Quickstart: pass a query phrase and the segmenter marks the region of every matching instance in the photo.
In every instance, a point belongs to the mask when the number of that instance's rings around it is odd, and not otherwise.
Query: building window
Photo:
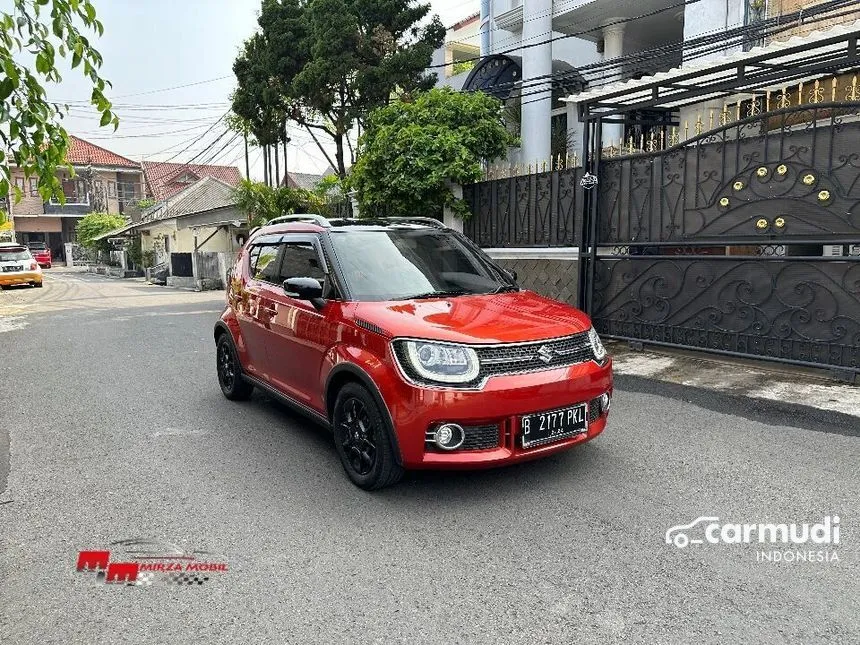
[[[108,189],[108,197],[116,197],[116,182],[112,181],[108,181],[107,183]]]
[[[22,193],[23,194],[25,190],[25,178],[23,177],[16,177],[15,180],[15,185]]]
[[[63,193],[65,197],[66,205],[89,205],[90,201],[89,196],[89,192],[87,189],[87,182],[82,180],[74,180],[65,178],[61,180]],[[51,204],[57,205],[61,203],[56,197],[52,196],[50,200]]]
[[[31,197],[36,197],[39,195],[38,190],[38,180],[35,178],[29,178],[29,193]]]
[[[117,183],[117,196],[120,202],[127,204],[137,201],[136,196],[136,185],[132,182],[125,182],[121,181]]]
[[[94,192],[97,197],[104,197],[104,186],[102,180],[94,180]]]

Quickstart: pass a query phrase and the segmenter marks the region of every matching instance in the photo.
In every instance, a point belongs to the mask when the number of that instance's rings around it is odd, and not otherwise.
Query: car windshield
[[[0,262],[5,262],[30,259],[30,254],[28,250],[21,247],[13,247],[9,248],[0,248]]]
[[[424,228],[416,229],[404,229],[332,231],[331,240],[352,297],[358,300],[378,301],[443,296],[490,293],[517,288],[508,276],[485,256],[450,231]]]

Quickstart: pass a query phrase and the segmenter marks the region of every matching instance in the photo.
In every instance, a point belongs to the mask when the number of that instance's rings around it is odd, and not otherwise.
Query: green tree
[[[320,207],[323,202],[323,198],[306,190],[290,188],[285,186],[271,187],[262,182],[257,182],[247,179],[242,181],[236,189],[235,193],[237,204],[247,215],[251,226],[259,226],[276,217],[297,212],[306,212],[321,213]]]
[[[96,250],[106,251],[110,249],[110,243],[106,240],[95,240],[94,238],[110,231],[120,228],[126,224],[125,218],[120,215],[94,212],[87,215],[78,222],[76,226],[76,233],[78,242],[86,248]]]
[[[436,15],[421,27],[430,10],[429,4],[415,4],[410,0],[263,0],[258,22],[260,30],[247,40],[233,67],[239,85],[232,98],[232,111],[246,122],[261,146],[281,141],[286,119],[331,138],[336,148],[334,167],[342,178],[346,173],[344,146],[348,132],[374,108],[386,104],[395,92],[411,92],[431,87],[436,78],[425,73],[433,52],[444,41],[445,30]]]
[[[90,0],[13,0],[11,11],[0,13],[0,138],[0,196],[10,193],[10,165],[21,167],[26,178],[37,177],[39,193],[46,202],[52,195],[64,202],[62,186],[55,173],[57,167],[64,163],[68,142],[67,134],[58,122],[69,108],[47,100],[43,83],[60,83],[61,76],[57,68],[57,59],[71,57],[71,68],[79,67],[92,84],[91,102],[101,113],[101,127],[112,123],[116,129],[119,122],[103,92],[109,83],[100,77],[98,70],[102,63],[102,57],[78,27],[78,23],[100,35],[105,31]],[[23,55],[33,57],[33,63],[28,65],[15,59]],[[16,202],[23,195],[16,185],[13,189]]]
[[[506,127],[502,115],[502,105],[497,99],[482,93],[460,93],[447,88],[430,90],[417,96],[413,102],[399,102],[372,112],[359,145],[359,157],[351,172],[350,183],[357,190],[361,211],[369,213],[379,212],[394,216],[430,215],[441,212],[443,206],[450,206],[460,217],[468,217],[468,206],[453,194],[451,185],[476,182],[483,174],[483,164],[505,155],[508,147],[518,142]]]

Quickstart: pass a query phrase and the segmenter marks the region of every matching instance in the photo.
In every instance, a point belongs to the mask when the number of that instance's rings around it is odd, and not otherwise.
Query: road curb
[[[752,397],[741,394],[670,382],[654,378],[633,375],[615,374],[615,389],[679,399],[718,413],[739,416],[748,420],[773,426],[788,426],[845,436],[860,437],[860,419],[852,415],[795,403]]]

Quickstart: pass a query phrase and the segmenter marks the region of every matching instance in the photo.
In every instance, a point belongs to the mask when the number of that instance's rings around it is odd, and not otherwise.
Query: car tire
[[[402,478],[404,470],[398,463],[393,449],[388,425],[375,399],[365,387],[356,383],[347,383],[338,393],[333,411],[332,422],[335,446],[345,471],[352,482],[364,490],[376,490],[395,484]]]
[[[33,282],[32,285],[33,287],[38,288],[42,288],[43,284],[42,282]]]
[[[236,401],[247,400],[252,394],[254,386],[243,378],[240,364],[231,338],[228,333],[223,333],[218,338],[216,344],[216,369],[219,385],[223,394],[227,399]]]

